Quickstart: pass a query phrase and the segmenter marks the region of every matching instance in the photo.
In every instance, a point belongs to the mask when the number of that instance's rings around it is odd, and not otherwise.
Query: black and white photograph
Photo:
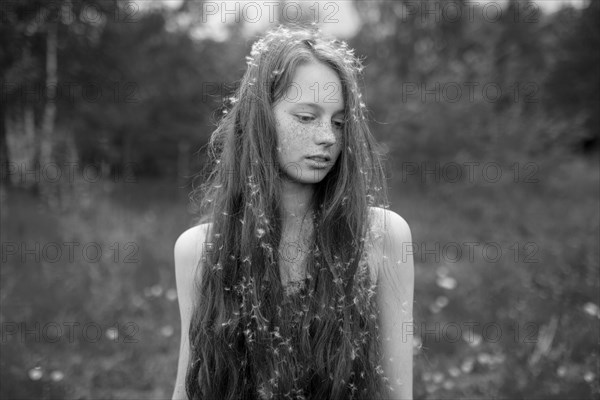
[[[0,400],[277,400],[600,399],[600,1],[588,0],[0,0]]]

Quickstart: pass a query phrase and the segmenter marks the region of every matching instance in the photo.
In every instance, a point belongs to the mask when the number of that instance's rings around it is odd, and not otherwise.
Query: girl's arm
[[[414,263],[412,255],[412,238],[410,229],[406,221],[399,215],[389,210],[380,209],[383,214],[383,232],[381,244],[382,259],[378,264],[378,293],[377,297],[380,314],[380,333],[382,338],[384,358],[383,369],[393,389],[392,398],[397,399],[412,399],[413,361],[413,310],[414,278]]]
[[[177,290],[181,321],[181,328],[180,351],[176,380],[172,398],[174,400],[188,400],[185,388],[185,377],[189,360],[189,327],[193,309],[193,305],[197,295],[195,292],[195,279],[197,266],[200,267],[202,245],[206,236],[206,223],[189,229],[180,235],[175,244],[174,250],[176,281]]]

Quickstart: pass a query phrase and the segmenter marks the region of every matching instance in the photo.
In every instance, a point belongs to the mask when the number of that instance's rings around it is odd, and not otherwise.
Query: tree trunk
[[[6,105],[3,101],[0,105],[0,184],[2,187],[6,187],[10,185],[10,178],[8,172],[10,161],[8,151],[8,145],[6,137],[7,132],[6,131],[5,121],[6,109]]]
[[[179,186],[184,188],[190,175],[190,143],[188,139],[181,139],[178,143],[178,164],[177,173]]]
[[[27,154],[27,150],[22,154],[25,154],[25,164],[21,166],[23,170],[21,173],[18,181],[20,185],[32,190],[37,196],[39,187],[41,171],[39,167],[40,144],[36,137],[35,115],[33,105],[29,103],[25,103],[23,109],[23,128],[25,149],[29,148],[33,148],[33,154],[31,155]],[[33,172],[32,176],[25,172],[27,170]]]
[[[57,37],[58,23],[50,23],[47,25],[46,48],[46,80],[45,85],[46,91],[46,96],[40,132],[40,148],[39,161],[40,173],[52,162],[53,135],[55,127],[56,113],[56,100],[58,78],[57,73]],[[46,182],[42,174],[40,181],[40,194],[47,200],[52,201],[52,183]]]

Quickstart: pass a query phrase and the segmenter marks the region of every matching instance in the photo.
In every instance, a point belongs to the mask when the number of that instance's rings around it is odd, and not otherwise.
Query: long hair
[[[210,222],[200,274],[196,278],[198,296],[189,329],[190,357],[186,378],[186,391],[190,399],[253,399],[286,398],[312,399],[387,398],[389,388],[381,366],[382,358],[378,329],[378,313],[375,304],[375,287],[366,268],[361,268],[368,231],[369,206],[387,205],[387,193],[383,168],[365,117],[365,108],[358,85],[363,66],[345,42],[325,37],[318,29],[278,26],[253,44],[246,71],[208,144],[210,161],[204,183],[191,194],[198,201],[199,223]],[[280,199],[282,169],[277,162],[277,140],[273,104],[287,92],[298,66],[313,61],[324,63],[337,73],[342,84],[345,118],[340,155],[329,173],[316,185],[310,206],[314,211],[314,234],[309,246],[305,286],[299,295],[286,296],[282,287],[278,265],[282,226]]]

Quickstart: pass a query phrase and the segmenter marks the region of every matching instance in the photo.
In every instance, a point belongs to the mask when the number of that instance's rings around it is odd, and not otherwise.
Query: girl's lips
[[[330,164],[331,163],[322,158],[318,157],[307,157],[308,163],[312,166],[318,168],[327,168]]]
[[[332,159],[331,158],[328,154],[323,153],[321,154],[317,154],[310,156],[305,157],[311,159],[312,159],[316,161],[324,162],[328,162]]]

